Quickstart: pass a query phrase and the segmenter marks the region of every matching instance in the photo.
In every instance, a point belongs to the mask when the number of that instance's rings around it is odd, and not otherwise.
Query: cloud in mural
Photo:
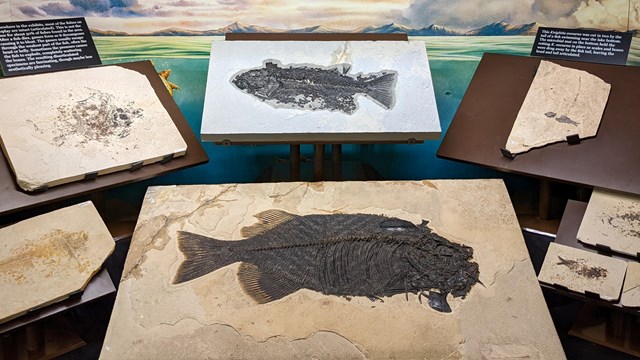
[[[573,27],[587,27],[626,30],[629,0],[415,0],[403,13],[398,21],[414,26],[426,26],[434,23],[455,28],[464,29],[474,28],[498,21],[504,21],[517,24],[524,23],[537,22],[550,26]],[[638,1],[634,0],[632,6],[640,11]]]
[[[36,5],[23,5],[18,7],[19,11],[23,14],[30,17],[51,16],[88,16],[111,17],[119,17],[123,18],[130,17],[157,16],[166,16],[171,14],[164,12],[160,6],[143,7],[137,0],[70,0],[66,2],[59,1]]]
[[[254,25],[283,29],[293,29],[320,25],[339,30],[351,30],[366,26],[375,26],[395,22],[417,28],[436,24],[459,30],[475,29],[498,21],[504,21],[514,24],[537,22],[549,26],[572,27],[587,27],[626,30],[629,0],[340,0],[318,0],[310,1],[286,0],[60,0],[12,0],[13,20],[52,16],[85,16],[90,26],[99,29],[143,32],[172,27],[179,27],[200,30],[216,29],[237,21]],[[640,0],[631,0],[631,28],[639,28]],[[0,0],[1,5],[7,0]]]
[[[586,27],[600,28],[620,30],[626,30],[629,22],[630,28],[639,28],[637,20],[634,27],[630,20],[634,18],[638,19],[638,9],[640,5],[637,1],[623,0],[588,0],[580,3],[573,15],[581,26]],[[627,15],[631,6],[632,13]]]

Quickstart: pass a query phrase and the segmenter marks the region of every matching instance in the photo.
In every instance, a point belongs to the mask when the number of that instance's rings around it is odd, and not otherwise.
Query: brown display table
[[[532,176],[538,178],[614,190],[634,194],[640,194],[640,122],[637,117],[640,112],[640,67],[633,67],[555,60],[548,60],[561,65],[586,71],[601,78],[612,85],[609,100],[596,137],[584,140],[577,145],[569,145],[565,142],[557,143],[521,154],[512,160],[501,155],[500,148],[504,147],[520,108],[531,84],[537,67],[541,59],[537,58],[485,53],[437,153],[439,157],[485,166],[496,170]]]

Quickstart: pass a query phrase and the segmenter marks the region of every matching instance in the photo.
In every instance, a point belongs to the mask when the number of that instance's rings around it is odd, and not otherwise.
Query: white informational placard
[[[441,131],[429,66],[424,42],[385,41],[214,41],[212,45],[201,131],[203,141],[242,143],[325,142],[374,142],[424,140],[438,138]]]

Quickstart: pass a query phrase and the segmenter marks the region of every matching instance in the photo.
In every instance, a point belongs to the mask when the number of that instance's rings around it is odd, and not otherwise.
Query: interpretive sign
[[[632,36],[631,32],[598,31],[594,30],[570,29],[539,27],[530,55],[543,57],[561,59],[610,64],[625,65],[629,50]]]
[[[62,19],[0,23],[0,63],[4,76],[28,74],[83,67],[102,64],[84,18],[68,18]]]

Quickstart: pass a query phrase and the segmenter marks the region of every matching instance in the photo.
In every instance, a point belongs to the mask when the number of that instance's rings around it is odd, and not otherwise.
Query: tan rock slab
[[[186,144],[168,113],[161,103],[145,75],[119,66],[105,66],[101,67],[0,79],[0,85],[4,90],[0,96],[0,103],[3,113],[0,123],[0,138],[4,152],[16,177],[18,185],[26,191],[32,191],[46,186],[50,187],[84,179],[86,175],[96,173],[100,175],[131,168],[134,163],[142,162],[144,165],[160,161],[167,155],[182,156],[186,151]]]
[[[23,314],[32,309],[40,307],[62,300],[72,294],[82,290],[112,252],[115,245],[113,239],[94,206],[91,202],[84,202],[29,219],[4,228],[0,229],[0,322],[4,322]]]
[[[542,60],[509,135],[505,148],[513,154],[523,153],[535,148],[562,141],[566,141],[566,137],[578,134],[580,139],[596,136],[597,132],[609,95],[611,85],[585,71],[564,67],[548,61]]]
[[[640,307],[640,263],[635,262],[631,262],[627,264],[627,275],[624,279],[624,285],[622,288],[622,295],[620,298],[620,305],[628,307]]]
[[[615,301],[619,300],[628,262],[551,242],[538,277],[541,282],[551,285],[559,285],[575,292],[598,294],[602,300]]]
[[[629,262],[627,266],[627,270],[620,302],[622,306],[629,307],[640,307],[640,263],[634,262]]]
[[[252,358],[287,359],[312,358],[322,359],[453,358],[479,359],[503,356],[537,359],[563,359],[564,355],[533,270],[518,223],[503,183],[499,180],[290,183],[207,185],[150,187],[147,192],[133,238],[101,355],[101,359]],[[426,298],[403,292],[374,301],[362,296],[335,296],[304,288],[290,292],[278,300],[258,302],[250,294],[252,287],[240,283],[253,269],[242,261],[205,271],[182,283],[176,283],[176,278],[186,264],[184,231],[204,236],[204,244],[229,243],[229,248],[243,245],[262,228],[275,224],[280,219],[270,211],[275,210],[298,216],[330,214],[366,214],[393,217],[417,225],[426,220],[433,231],[452,242],[473,248],[473,260],[479,266],[479,280],[464,297],[446,296],[452,312],[439,312],[430,307]],[[230,258],[220,251],[201,255],[212,262]],[[307,227],[291,233],[304,239]],[[315,233],[328,234],[333,230],[326,229]],[[281,276],[293,276],[293,270]]]
[[[595,188],[590,199],[584,216],[579,228],[577,235],[578,240],[586,244],[607,246],[613,251],[633,256],[637,256],[640,252],[640,196],[628,195]]]

